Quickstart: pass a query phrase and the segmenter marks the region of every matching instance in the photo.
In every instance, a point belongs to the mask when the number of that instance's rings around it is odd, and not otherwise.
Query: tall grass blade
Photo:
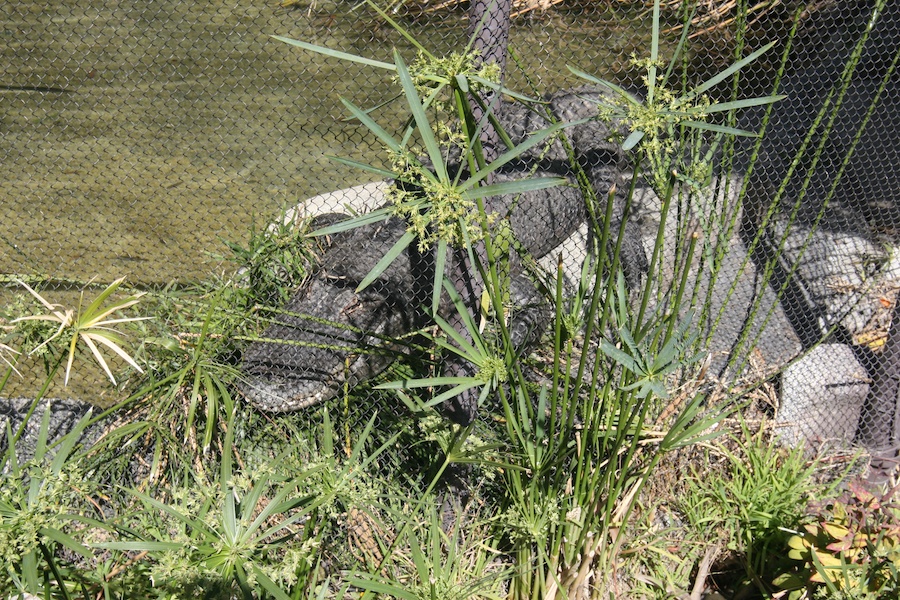
[[[282,36],[276,35],[272,35],[271,37],[282,42],[310,51],[318,53],[329,57],[392,71],[396,70],[395,65],[389,63],[366,58],[356,55],[325,47],[316,45]]]
[[[440,181],[445,182],[449,181],[444,158],[424,109],[417,90],[404,61],[399,52],[395,49],[393,54],[397,70],[397,75],[403,89],[409,107],[414,119],[429,159]]]
[[[415,232],[410,231],[406,231],[401,237],[384,255],[376,264],[373,268],[362,280],[355,290],[357,293],[363,290],[380,277],[387,268],[392,264],[394,260],[404,252],[414,240],[416,236]]]
[[[568,183],[567,179],[559,177],[534,177],[536,178],[522,179],[475,187],[466,190],[463,194],[463,198],[471,200],[493,196],[506,195],[515,195],[554,187]]]
[[[391,135],[386,131],[365,112],[348,100],[340,98],[341,102],[354,116],[358,120],[366,127],[393,152],[400,152],[402,148],[401,144]]]
[[[734,63],[724,70],[690,91],[684,97],[685,100],[692,100],[708,91],[718,84],[729,78],[764,54],[774,46],[778,42],[774,41],[765,45],[744,58]]]

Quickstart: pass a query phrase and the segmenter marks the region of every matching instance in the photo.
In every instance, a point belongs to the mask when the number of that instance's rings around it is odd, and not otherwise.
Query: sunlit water
[[[271,39],[269,34],[279,34],[387,61],[395,44],[409,61],[416,55],[410,45],[373,14],[345,3],[321,2],[282,10],[275,1],[242,0],[228,4],[171,0],[147,3],[96,2],[61,5],[13,0],[0,7],[0,46],[5,64],[0,93],[0,274],[41,274],[74,287],[91,278],[106,282],[125,275],[132,282],[151,285],[199,279],[233,268],[222,240],[245,241],[251,229],[263,227],[285,209],[310,196],[372,180],[373,176],[329,161],[329,154],[379,163],[382,151],[362,127],[348,121],[337,97],[345,96],[364,108],[379,104],[396,94],[388,73],[317,56]],[[629,57],[644,54],[650,23],[606,8],[576,15],[557,12],[516,20],[512,33],[509,87],[531,94],[533,85],[543,91],[579,84],[565,69],[569,64],[603,77],[620,78],[634,73]],[[464,11],[402,21],[419,40],[438,53],[462,48],[466,28]],[[375,113],[387,127],[406,119],[399,102]],[[56,301],[74,303],[76,295],[51,296]]]

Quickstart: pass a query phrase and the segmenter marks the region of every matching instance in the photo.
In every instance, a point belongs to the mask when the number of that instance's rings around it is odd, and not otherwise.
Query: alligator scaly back
[[[429,323],[422,308],[430,303],[435,261],[431,252],[420,253],[412,243],[366,290],[355,292],[356,287],[407,229],[406,222],[395,217],[333,236],[321,267],[295,295],[262,337],[244,351],[242,391],[257,408],[273,411],[300,410],[333,397],[345,386],[351,387],[378,374],[406,349],[405,335]],[[570,156],[563,144],[557,140],[545,149],[537,148],[497,173],[495,183],[529,177],[564,176],[569,185],[489,199],[498,218],[507,218],[520,247],[535,259],[547,255],[578,229],[587,217],[586,201],[573,173]],[[616,138],[623,133],[596,118],[565,130],[599,203],[606,202],[611,187],[616,184],[613,231],[623,219],[625,159]],[[551,312],[514,256],[511,265],[511,339],[521,352],[536,342],[549,322]],[[571,121],[597,116],[597,103],[606,92],[588,87],[556,93],[546,100],[557,120]],[[501,122],[514,143],[520,144],[532,132],[549,126],[541,110],[515,104],[500,111]],[[627,223],[622,262],[629,280],[638,280],[647,265],[636,224]],[[446,318],[452,309],[445,298],[438,312]],[[459,265],[449,264],[448,274]]]

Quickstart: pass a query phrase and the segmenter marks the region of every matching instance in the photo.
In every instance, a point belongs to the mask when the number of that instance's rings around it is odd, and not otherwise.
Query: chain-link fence
[[[388,62],[394,46],[411,62],[416,51],[371,7],[337,1],[237,0],[227,3],[194,3],[178,0],[123,3],[112,1],[43,3],[9,0],[0,7],[0,41],[5,63],[0,85],[0,197],[0,273],[37,275],[51,286],[128,276],[131,282],[148,286],[202,278],[225,268],[223,239],[244,243],[250,230],[283,218],[283,211],[297,207],[305,214],[376,208],[383,196],[373,176],[328,159],[331,155],[384,165],[382,144],[348,116],[337,97],[343,96],[366,108],[385,104],[395,93],[389,78],[367,66],[308,53],[270,38],[276,34]],[[702,80],[771,40],[780,42],[745,74],[740,95],[769,93],[777,81],[786,97],[766,120],[761,109],[744,113],[739,124],[754,131],[767,122],[763,146],[743,142],[735,154],[735,177],[720,174],[714,197],[693,203],[689,215],[669,216],[700,234],[707,262],[690,274],[710,308],[703,326],[712,343],[711,377],[777,382],[776,413],[791,439],[863,441],[878,447],[893,444],[894,408],[870,393],[870,382],[886,363],[884,350],[900,272],[896,263],[898,174],[895,62],[900,38],[898,11],[889,3],[883,14],[873,15],[874,2],[769,2],[697,3],[689,40],[689,71]],[[635,90],[643,87],[641,66],[631,59],[647,56],[651,14],[643,2],[605,1],[515,4],[506,85],[531,96],[582,85],[566,69],[567,64]],[[436,52],[462,49],[467,36],[467,3],[409,3],[391,4],[387,13]],[[639,189],[628,225],[649,258],[660,225],[660,203]],[[676,1],[663,6],[663,52],[672,52],[688,7]],[[585,228],[560,247],[569,259],[569,282],[577,280]],[[719,209],[733,216],[733,229],[711,227],[704,217]],[[376,113],[381,124],[406,119],[394,102]],[[790,39],[791,48],[782,78],[778,62]],[[741,175],[753,165],[746,190]],[[705,277],[714,263],[718,278]],[[678,258],[674,248],[662,261]],[[553,265],[556,252],[543,251]]]
[[[800,24],[780,91],[789,98],[777,106],[752,175],[743,214],[742,237],[748,247],[759,241],[753,251],[755,263],[772,265],[772,288],[779,290],[781,307],[800,346],[810,352],[782,375],[780,420],[795,427],[794,435],[821,441],[831,438],[854,439],[871,448],[893,445],[897,388],[885,383],[885,374],[892,371],[892,344],[887,336],[897,292],[896,238],[898,175],[897,75],[894,71],[900,47],[900,20],[896,6],[888,2],[881,13],[873,9],[873,3],[833,3]],[[764,209],[774,199],[778,210]]]

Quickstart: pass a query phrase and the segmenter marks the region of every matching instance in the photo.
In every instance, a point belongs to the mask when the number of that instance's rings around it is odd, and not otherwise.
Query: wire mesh
[[[250,230],[284,218],[285,210],[307,215],[374,209],[380,197],[374,177],[328,159],[335,156],[385,165],[384,148],[342,109],[339,95],[366,107],[382,105],[393,96],[390,79],[370,68],[301,51],[269,37],[280,35],[387,61],[394,46],[410,61],[416,53],[372,8],[338,1],[246,0],[215,4],[165,0],[132,4],[114,1],[49,3],[9,0],[0,7],[0,41],[5,65],[0,80],[0,273],[36,275],[47,286],[76,287],[92,278],[107,282],[126,274],[132,283],[149,287],[201,279],[228,268],[223,240],[245,243]],[[691,71],[700,79],[733,63],[740,25],[750,51],[773,39],[781,43],[744,80],[747,93],[769,93],[795,17],[800,21],[779,89],[788,98],[776,106],[750,174],[736,233],[703,230],[704,203],[690,208],[710,256],[727,245],[717,281],[697,270],[698,297],[734,297],[735,303],[710,313],[704,327],[713,345],[715,374],[731,381],[778,379],[781,390],[778,416],[789,440],[857,442],[882,449],[897,442],[897,389],[878,377],[893,361],[889,330],[897,293],[898,166],[895,62],[900,38],[898,10],[891,4],[873,20],[873,2],[792,2],[772,0],[752,4],[742,22],[733,3],[697,3],[690,41]],[[650,10],[640,2],[514,2],[507,86],[533,96],[579,85],[566,68],[568,64],[636,90],[642,88],[641,71],[631,58],[646,56],[650,29]],[[407,3],[390,5],[388,14],[438,53],[461,49],[467,37],[467,3]],[[652,247],[661,209],[650,194],[636,201],[632,218],[644,245]],[[753,150],[752,140],[738,149],[736,177],[721,177],[718,189],[732,210]],[[664,4],[663,52],[668,55],[679,37],[684,5]],[[576,279],[586,235],[582,233],[548,254],[551,268],[559,251],[568,258],[570,280]],[[834,116],[818,110],[844,81],[847,85]],[[395,102],[379,110],[379,122],[403,121]],[[764,121],[762,110],[743,115],[741,124],[756,130]],[[843,70],[857,49],[862,53],[853,74]],[[810,148],[798,164],[794,160],[801,148]]]

